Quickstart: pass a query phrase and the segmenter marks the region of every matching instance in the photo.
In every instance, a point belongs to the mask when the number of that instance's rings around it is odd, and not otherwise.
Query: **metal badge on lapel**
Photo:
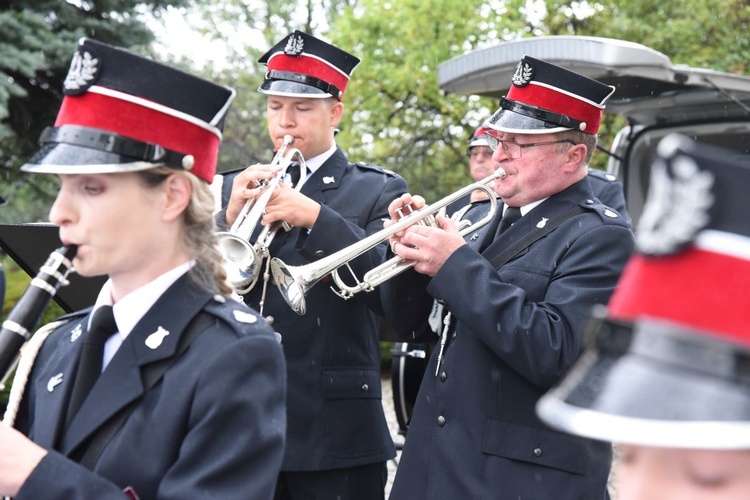
[[[74,328],[71,332],[70,342],[74,342],[81,336],[82,332],[82,326],[79,322]]]
[[[170,332],[162,327],[160,325],[156,331],[148,336],[145,342],[146,346],[151,349],[155,349],[159,347],[162,343],[164,339]]]
[[[335,178],[332,176],[324,176],[322,179],[323,183],[327,185],[328,184],[336,183],[335,182]]]
[[[548,218],[544,218],[544,217],[537,223],[536,227],[541,229],[545,227],[548,220]]]
[[[56,387],[57,386],[62,383],[63,379],[63,373],[59,373],[50,378],[47,384],[47,389],[51,394]]]

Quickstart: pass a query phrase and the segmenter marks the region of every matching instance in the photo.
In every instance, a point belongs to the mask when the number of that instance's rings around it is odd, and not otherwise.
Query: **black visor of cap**
[[[633,326],[632,330],[604,319],[596,339],[597,350],[596,361],[589,366],[586,372],[564,397],[564,401],[572,406],[624,417],[676,421],[735,421],[750,420],[750,397],[747,392],[750,376],[746,371],[750,364],[750,353],[731,344],[699,337],[667,323],[641,322]]]
[[[258,90],[262,93],[297,95],[308,95],[311,97],[328,97],[332,95],[316,87],[300,82],[285,80],[276,80],[266,79],[261,85]]]
[[[132,158],[105,151],[73,145],[60,143],[49,143],[42,146],[26,163],[21,169],[33,171],[33,165],[46,166],[107,165],[121,165],[139,161]],[[62,169],[59,173],[65,173]]]
[[[40,137],[41,148],[26,164],[31,165],[120,165],[138,162],[146,162],[155,165],[164,165],[180,168],[183,164],[184,154],[165,149],[158,145],[139,141],[101,130],[79,126],[68,125],[59,127],[47,127]]]
[[[567,116],[555,113],[533,106],[525,104],[505,98],[501,98],[501,108],[486,121],[491,127],[499,129],[526,130],[536,130],[540,131],[559,128],[580,130],[581,121],[573,119]]]

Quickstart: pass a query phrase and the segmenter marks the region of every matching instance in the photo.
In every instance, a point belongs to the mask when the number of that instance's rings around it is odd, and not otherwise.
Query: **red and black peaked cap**
[[[305,32],[295,30],[279,42],[260,58],[258,62],[267,66],[267,72],[258,91],[265,94],[295,97],[314,98],[334,97],[341,101],[353,70],[359,64],[360,59]]]
[[[512,79],[512,85],[506,96],[501,99],[500,108],[484,123],[486,127],[508,133],[529,134],[544,134],[575,130],[591,134],[597,134],[607,99],[611,96],[615,88],[558,66],[529,56],[523,56]]]
[[[707,449],[750,449],[750,246],[750,226],[747,221],[750,168],[746,154],[741,162],[736,153],[693,142],[685,136],[669,135],[659,143],[652,173],[648,199],[637,229],[638,253],[631,258],[607,307],[592,323],[593,344],[557,388],[543,397],[538,407],[539,415],[550,424],[568,432],[608,441],[656,446]]]
[[[483,146],[490,147],[487,138],[486,133],[488,129],[481,126],[475,130],[469,139],[468,144],[468,148],[470,149],[477,146]]]
[[[41,149],[21,169],[28,172],[71,174],[129,172],[164,166],[187,170],[210,183],[215,173],[217,157],[225,119],[236,91],[119,48],[92,39],[82,38],[79,43],[63,85],[64,98],[54,126],[46,129],[40,137]]]

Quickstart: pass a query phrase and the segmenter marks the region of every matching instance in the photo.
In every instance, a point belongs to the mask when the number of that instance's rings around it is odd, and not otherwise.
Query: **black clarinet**
[[[15,367],[20,350],[25,342],[30,339],[41,316],[60,286],[68,283],[66,277],[72,270],[72,259],[76,256],[77,247],[72,245],[61,247],[51,253],[47,260],[20,299],[0,328],[0,374],[4,374],[0,386],[4,386],[5,381]]]

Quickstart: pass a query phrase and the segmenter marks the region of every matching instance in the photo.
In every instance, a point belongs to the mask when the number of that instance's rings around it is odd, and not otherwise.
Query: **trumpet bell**
[[[255,248],[249,241],[245,240],[230,232],[217,232],[218,246],[223,258],[223,266],[227,274],[228,281],[232,283],[238,293],[244,293],[252,288],[255,284],[260,274],[260,268],[261,260]]]
[[[277,258],[271,259],[271,270],[274,281],[288,305],[299,315],[304,315],[306,312],[306,302],[305,297],[309,288],[306,280],[295,272],[295,267],[286,265],[284,262]]]

